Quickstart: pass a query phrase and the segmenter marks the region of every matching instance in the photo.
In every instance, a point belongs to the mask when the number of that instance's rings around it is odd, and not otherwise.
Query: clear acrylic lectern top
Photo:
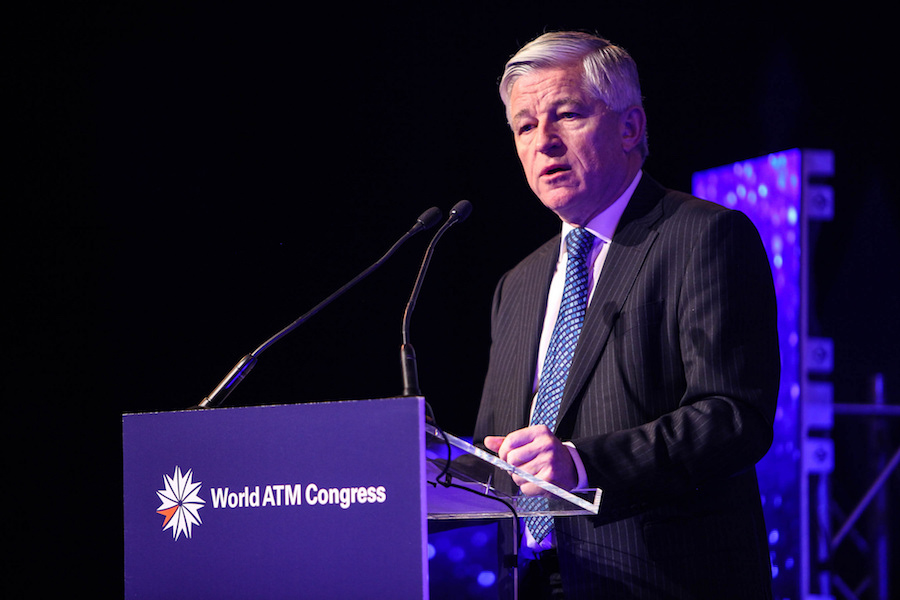
[[[494,455],[462,439],[442,431],[430,424],[426,424],[426,464],[428,516],[431,520],[496,518],[542,514],[556,516],[597,515],[602,494],[600,489],[568,491],[524,472]],[[543,488],[548,501],[545,509],[537,511],[526,507],[523,501],[527,497],[520,494],[512,478],[513,473]]]

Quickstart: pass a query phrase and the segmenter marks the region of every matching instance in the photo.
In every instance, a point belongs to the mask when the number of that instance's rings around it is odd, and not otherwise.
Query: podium
[[[127,414],[123,416],[123,482],[126,598],[428,598],[428,521],[450,525],[474,519],[507,520],[512,527],[520,508],[510,476],[516,470],[493,455],[426,423],[423,397],[400,398]],[[547,512],[556,516],[597,513],[601,494],[574,495],[536,479],[553,499]]]

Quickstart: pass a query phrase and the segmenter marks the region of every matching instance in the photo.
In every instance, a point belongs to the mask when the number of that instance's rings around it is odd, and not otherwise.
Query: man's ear
[[[635,106],[625,110],[621,115],[620,120],[620,130],[622,135],[623,151],[629,152],[640,144],[643,140],[645,136],[646,118],[644,111],[641,107]]]

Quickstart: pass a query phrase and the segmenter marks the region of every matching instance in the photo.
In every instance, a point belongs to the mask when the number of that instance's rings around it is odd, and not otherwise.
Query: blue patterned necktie
[[[560,404],[572,359],[582,326],[589,296],[587,256],[595,237],[584,228],[575,228],[566,237],[567,250],[568,254],[563,294],[558,315],[542,369],[537,398],[530,425],[546,425],[554,432],[557,422]],[[553,529],[553,518],[548,516],[526,517],[526,524],[534,539],[539,542]],[[544,510],[549,506],[545,497],[530,497],[519,503],[528,510]]]

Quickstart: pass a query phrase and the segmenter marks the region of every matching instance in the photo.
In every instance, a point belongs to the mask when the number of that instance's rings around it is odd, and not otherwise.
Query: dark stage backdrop
[[[520,45],[546,29],[574,28],[594,30],[629,49],[641,68],[652,151],[645,170],[667,186],[688,190],[693,171],[793,147],[829,148],[836,152],[836,220],[824,228],[816,254],[817,314],[823,334],[836,339],[836,401],[863,402],[871,373],[886,372],[889,398],[897,398],[898,208],[896,182],[888,168],[895,153],[885,82],[889,80],[887,28],[860,2],[837,14],[748,5],[723,10],[718,3],[484,3],[281,6],[190,1],[177,3],[133,2],[113,7],[89,3],[17,14],[8,21],[11,83],[5,87],[17,107],[6,114],[16,127],[8,178],[5,268],[12,276],[6,338],[13,374],[11,449],[6,453],[15,505],[27,509],[11,526],[19,551],[11,569],[33,591],[59,582],[117,595],[121,589],[121,413],[179,409],[197,404],[241,357],[374,262],[431,205],[447,210],[463,197],[475,206],[471,218],[448,233],[438,248],[411,324],[423,391],[445,429],[464,436],[471,432],[486,364],[490,300],[496,278],[558,228],[524,183],[495,88],[503,63]],[[428,238],[428,233],[409,242],[381,270],[271,349],[227,402],[236,405],[392,396],[401,392],[399,353],[401,318]],[[854,466],[841,465],[850,488]]]

